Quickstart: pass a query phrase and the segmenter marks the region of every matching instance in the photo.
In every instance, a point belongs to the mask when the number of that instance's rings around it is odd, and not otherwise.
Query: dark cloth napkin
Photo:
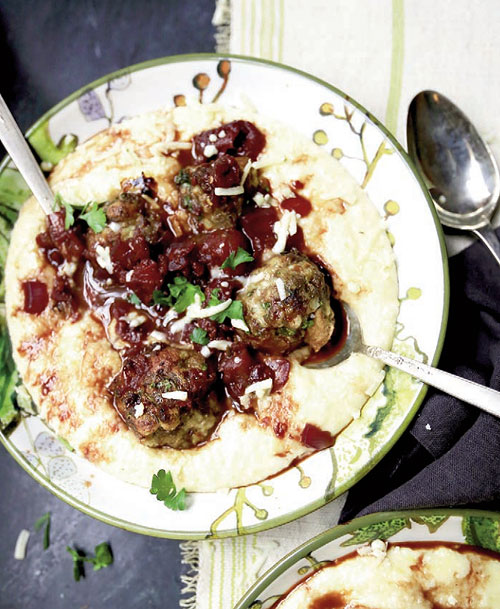
[[[341,522],[356,516],[378,511],[432,507],[468,506],[495,510],[500,508],[500,420],[474,407],[430,387],[426,397],[416,418],[387,456],[350,491],[341,516]],[[478,242],[450,259],[450,305],[448,326],[439,368],[491,387],[500,391],[500,268],[482,244]]]

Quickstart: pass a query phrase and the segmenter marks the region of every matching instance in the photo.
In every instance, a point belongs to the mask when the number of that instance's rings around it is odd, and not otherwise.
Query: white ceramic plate
[[[454,542],[472,545],[500,553],[500,514],[475,510],[425,510],[378,513],[356,519],[345,525],[340,525],[321,534],[303,545],[285,557],[269,570],[245,595],[234,609],[268,609],[276,603],[296,584],[309,574],[321,567],[324,561],[329,562],[354,551],[359,547],[376,539],[382,539],[391,542]]]
[[[447,266],[443,240],[432,204],[404,151],[379,122],[353,100],[335,88],[308,75],[277,64],[240,57],[193,55],[155,60],[111,74],[68,97],[40,119],[28,132],[28,139],[44,162],[55,164],[80,142],[121,119],[166,105],[181,104],[191,97],[207,102],[216,99],[231,105],[253,104],[262,114],[286,123],[307,136],[338,158],[363,186],[386,221],[398,263],[401,305],[394,350],[435,363],[441,348],[446,323],[448,302]],[[391,370],[382,386],[364,407],[362,415],[341,433],[332,449],[323,450],[267,482],[222,493],[192,495],[186,512],[170,512],[147,491],[112,478],[66,449],[37,416],[22,417],[20,424],[0,439],[21,466],[43,485],[75,507],[106,522],[141,533],[174,538],[220,537],[272,528],[312,511],[347,490],[381,459],[405,429],[423,399],[424,387],[404,374]],[[6,160],[0,167],[0,263],[5,259],[8,235],[18,209],[29,193],[18,173]],[[13,394],[17,379],[3,339],[4,367],[0,377],[0,420],[8,420]]]

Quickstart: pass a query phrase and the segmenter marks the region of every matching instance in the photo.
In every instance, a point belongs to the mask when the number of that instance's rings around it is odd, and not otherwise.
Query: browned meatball
[[[239,293],[238,299],[242,301],[245,321],[250,331],[249,333],[240,332],[243,338],[257,348],[273,353],[287,353],[306,343],[316,352],[329,341],[334,328],[334,315],[330,305],[330,290],[321,271],[310,259],[296,252],[292,252],[281,255],[274,256],[261,267],[252,272],[246,285]]]
[[[159,348],[155,347],[130,358],[125,359],[121,373],[115,378],[111,386],[111,390],[115,398],[115,406],[126,423],[140,436],[144,443],[150,446],[162,446],[166,445],[176,448],[189,448],[209,438],[221,416],[220,408],[216,399],[210,392],[216,376],[214,364],[195,351],[166,345]]]
[[[104,247],[111,246],[119,240],[124,242],[138,236],[142,236],[147,243],[153,243],[157,241],[161,234],[162,225],[158,214],[158,210],[152,209],[153,205],[139,194],[128,192],[122,192],[116,199],[104,205],[104,211],[106,215],[107,225],[101,232],[96,233],[91,230],[87,231],[87,248],[92,255],[97,245]]]
[[[175,181],[179,189],[179,205],[189,213],[192,219],[196,220],[198,230],[204,231],[234,227],[238,217],[241,213],[244,201],[243,193],[236,195],[216,195],[216,189],[238,188],[241,182],[244,168],[249,161],[246,157],[235,158],[228,155],[222,155],[211,162],[183,168],[175,177]],[[245,185],[249,188],[254,172],[245,180]]]

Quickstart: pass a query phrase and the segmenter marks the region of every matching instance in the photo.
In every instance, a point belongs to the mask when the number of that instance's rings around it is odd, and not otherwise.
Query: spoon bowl
[[[500,265],[500,245],[490,224],[490,219],[497,206],[500,195],[500,176],[497,164],[489,148],[465,114],[445,96],[435,91],[425,90],[416,95],[409,107],[407,123],[407,138],[409,154],[416,164],[434,201],[438,215],[443,225],[456,229],[473,231],[484,242]]]
[[[363,342],[362,330],[359,320],[353,308],[346,303],[342,301],[347,325],[347,332],[345,341],[340,350],[325,360],[303,364],[309,368],[328,368],[339,364],[348,358],[354,353],[360,353],[379,360],[389,366],[397,368],[428,384],[464,401],[474,405],[500,418],[500,392],[479,384],[422,363],[375,346],[368,346]]]

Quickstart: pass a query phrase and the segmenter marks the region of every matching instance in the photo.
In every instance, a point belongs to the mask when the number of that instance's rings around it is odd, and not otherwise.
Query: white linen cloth
[[[214,16],[219,51],[271,59],[304,70],[333,84],[353,97],[383,122],[406,147],[406,116],[409,103],[416,93],[424,89],[434,89],[448,96],[466,113],[500,159],[500,3],[496,0],[230,0],[219,0]],[[297,546],[337,522],[345,499],[341,498],[293,523],[262,533],[239,538],[198,542],[195,549],[187,543],[183,560],[193,566],[192,576],[184,576],[187,594],[180,606],[201,609],[231,609],[251,584],[279,559]],[[446,239],[450,254],[471,243],[467,236]],[[500,224],[500,215],[496,214],[495,225]]]

